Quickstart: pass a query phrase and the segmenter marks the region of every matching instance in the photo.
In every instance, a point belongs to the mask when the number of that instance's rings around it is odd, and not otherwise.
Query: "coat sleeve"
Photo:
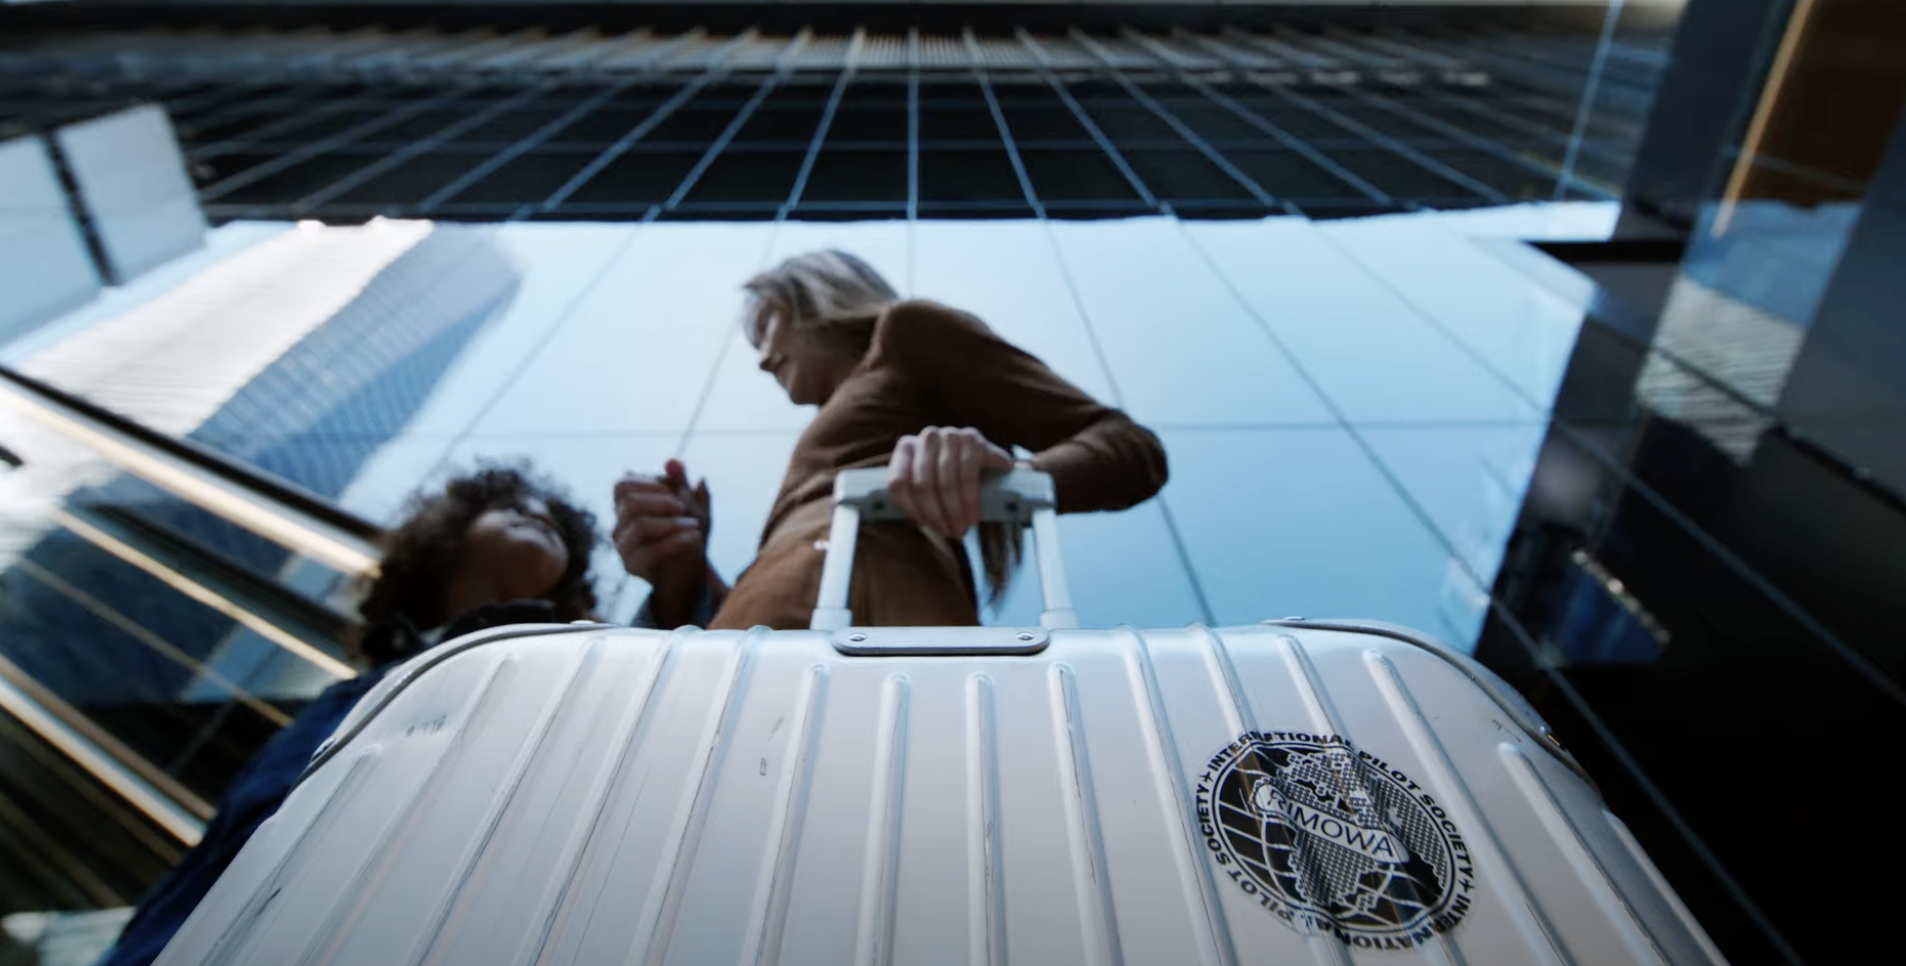
[[[1154,496],[1166,482],[1168,470],[1164,448],[1156,436],[1118,410],[1104,405],[1053,372],[1038,359],[1003,340],[975,317],[929,302],[910,301],[896,304],[882,318],[875,336],[876,349],[928,391],[965,426],[971,426],[999,445],[1033,451],[1033,467],[1053,475],[1060,512],[1125,509]]]

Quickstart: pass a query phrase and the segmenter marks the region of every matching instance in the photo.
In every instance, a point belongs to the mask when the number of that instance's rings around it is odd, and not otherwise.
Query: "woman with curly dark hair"
[[[367,626],[354,645],[354,656],[375,667],[399,659],[431,643],[499,624],[573,621],[591,617],[596,601],[588,576],[589,553],[596,539],[592,514],[556,496],[515,468],[491,467],[451,481],[442,493],[416,502],[408,521],[385,536],[381,572],[358,609]]]
[[[436,643],[479,630],[508,624],[564,622],[592,617],[595,600],[588,573],[590,553],[596,539],[593,516],[517,468],[490,466],[450,481],[441,492],[414,499],[407,521],[383,535],[380,574],[369,586],[359,610],[365,624],[350,647],[365,673],[327,688],[252,759],[224,793],[202,839],[146,897],[101,966],[142,966],[153,961],[257,828],[277,810],[318,746],[329,737],[355,704],[392,665]]]

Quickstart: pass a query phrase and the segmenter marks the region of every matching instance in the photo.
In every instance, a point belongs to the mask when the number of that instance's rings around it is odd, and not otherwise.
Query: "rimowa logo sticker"
[[[1457,927],[1472,905],[1477,878],[1468,845],[1445,808],[1407,774],[1336,736],[1285,732],[1251,732],[1211,757],[1195,788],[1197,818],[1209,852],[1230,885],[1295,929],[1330,934],[1355,948],[1411,949]]]

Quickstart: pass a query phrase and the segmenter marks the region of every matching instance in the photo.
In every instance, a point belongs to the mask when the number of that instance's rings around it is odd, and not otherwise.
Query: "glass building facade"
[[[0,52],[0,168],[37,171],[33,143],[50,143],[37,196],[0,185],[0,271],[33,312],[3,315],[0,488],[0,912],[126,906],[190,843],[234,770],[322,686],[352,672],[339,645],[376,536],[420,489],[488,460],[527,461],[608,521],[614,480],[678,457],[715,495],[711,561],[730,578],[746,566],[808,410],[788,404],[737,327],[740,282],[783,257],[827,246],[864,256],[903,293],[967,309],[1073,382],[1160,433],[1173,477],[1161,496],[1129,511],[1061,519],[1076,606],[1086,626],[1236,624],[1292,615],[1377,618],[1422,629],[1480,657],[1537,703],[1732,962],[1846,962],[1878,933],[1832,915],[1864,856],[1818,838],[1866,813],[1865,797],[1822,795],[1802,776],[1868,773],[1906,723],[1897,638],[1906,525],[1896,266],[1906,214],[1906,128],[1899,125],[1906,24],[1887,3],[1695,0],[1531,13],[1400,5],[1391,10],[1061,12],[1010,7],[830,12],[804,24],[762,11],[661,8],[641,24],[531,7],[387,16],[231,10],[23,17]],[[90,180],[56,132],[135,104],[162,107],[205,222],[204,244],[151,270],[114,273],[100,239],[131,219],[74,201],[70,245],[41,226],[51,198]],[[627,621],[647,592],[603,547],[594,569],[606,619]],[[1037,582],[1022,578],[987,622],[1033,621]]]
[[[1471,31],[1116,30],[1031,29],[1008,21],[988,29],[657,31],[543,30],[119,33],[47,40],[14,58],[15,93],[0,109],[40,124],[133,99],[162,101],[175,121],[207,212],[215,219],[390,216],[469,220],[560,220],[1114,217],[1174,211],[1188,216],[1338,215],[1618,196],[1664,59],[1665,31],[1632,29],[1610,57],[1592,33],[1535,34],[1482,24]]]

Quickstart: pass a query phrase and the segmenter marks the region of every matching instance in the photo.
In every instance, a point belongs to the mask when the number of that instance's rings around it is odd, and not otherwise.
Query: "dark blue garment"
[[[359,699],[383,676],[378,670],[333,685],[325,690],[288,725],[263,746],[225,791],[203,837],[149,893],[123,931],[116,945],[97,966],[144,966],[154,960],[261,823],[275,813],[321,743],[333,733]]]
[[[96,966],[147,966],[154,961],[257,829],[278,810],[321,743],[335,732],[354,705],[394,664],[328,687],[285,728],[264,745],[224,792],[200,842],[146,895],[114,946]],[[510,624],[555,622],[554,608],[542,601],[519,601],[477,608],[447,626],[442,641],[483,629]],[[418,633],[400,618],[365,632],[386,652],[405,657],[422,649]]]

